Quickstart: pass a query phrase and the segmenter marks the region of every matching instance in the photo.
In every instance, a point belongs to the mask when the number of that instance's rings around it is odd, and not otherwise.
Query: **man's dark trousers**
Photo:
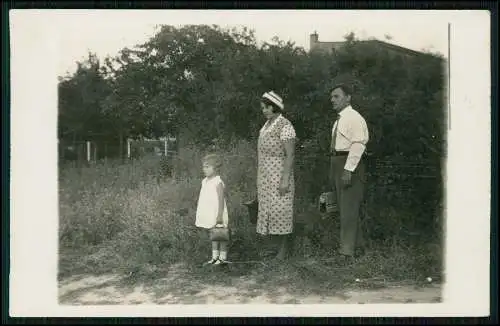
[[[365,165],[362,158],[355,169],[352,173],[350,186],[344,186],[341,179],[343,174],[345,164],[348,156],[345,154],[338,155],[332,154],[330,168],[332,188],[336,194],[337,202],[340,213],[340,244],[339,253],[344,255],[353,256],[356,248],[360,248],[363,244],[363,237],[360,222],[360,208],[364,198],[364,192],[366,180],[365,171]]]

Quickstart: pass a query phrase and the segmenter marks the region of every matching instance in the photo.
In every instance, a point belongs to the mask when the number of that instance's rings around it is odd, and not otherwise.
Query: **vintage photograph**
[[[446,162],[447,158],[449,25],[446,19],[409,13],[399,16],[363,12],[323,11],[309,12],[165,11],[148,19],[141,15],[92,11],[92,15],[68,13],[59,28],[58,105],[58,299],[60,305],[284,304],[320,304],[441,303],[444,282]]]

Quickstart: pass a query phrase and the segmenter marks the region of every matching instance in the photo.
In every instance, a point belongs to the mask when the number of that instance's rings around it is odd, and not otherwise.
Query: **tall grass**
[[[72,167],[60,170],[59,187],[60,213],[59,234],[61,255],[67,258],[76,255],[80,257],[82,252],[91,252],[96,261],[75,266],[73,257],[71,266],[62,265],[61,273],[68,269],[105,270],[119,268],[126,270],[155,266],[162,266],[181,260],[195,260],[201,256],[208,255],[209,246],[205,234],[194,226],[196,205],[201,182],[201,159],[204,153],[192,148],[183,148],[175,160],[174,176],[170,178],[164,178],[159,170],[159,158],[152,156],[130,161],[124,164],[118,161],[102,163],[80,168]],[[256,242],[251,240],[254,235],[248,220],[243,202],[255,196],[255,150],[248,143],[235,144],[223,153],[224,165],[222,176],[227,186],[227,197],[234,239],[243,240],[248,246]]]
[[[124,163],[120,161],[100,163],[85,167],[61,167],[59,183],[60,217],[59,233],[60,251],[60,275],[82,272],[150,272],[166,269],[170,264],[182,261],[187,263],[202,262],[210,253],[210,245],[206,233],[197,229],[194,224],[197,199],[201,183],[201,159],[205,152],[193,147],[188,147],[180,150],[174,161],[173,176],[165,177],[160,168],[160,158],[153,156],[128,161]],[[224,161],[221,175],[227,185],[227,198],[232,230],[232,247],[241,259],[255,256],[258,249],[255,227],[250,224],[244,202],[256,196],[256,156],[254,145],[240,140],[220,151]],[[360,274],[371,276],[378,273],[396,275],[400,278],[413,278],[426,273],[440,274],[441,254],[439,243],[422,245],[397,238],[395,234],[376,243],[368,239],[369,254],[361,260],[357,268]],[[311,212],[310,202],[301,197],[300,189],[311,189],[306,185],[298,184],[297,212],[302,215],[301,221],[307,221]],[[387,202],[377,206],[383,214],[390,214],[395,222],[402,217],[403,213],[391,210]],[[299,245],[297,251],[311,254],[311,250]],[[299,174],[297,183],[308,179]],[[306,173],[311,169],[297,169]],[[377,222],[372,213],[372,224]],[[385,216],[384,223],[389,219]]]

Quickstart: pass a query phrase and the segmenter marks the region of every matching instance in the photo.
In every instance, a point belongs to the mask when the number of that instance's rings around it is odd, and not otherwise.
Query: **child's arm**
[[[217,218],[216,223],[219,224],[223,224],[223,220],[224,200],[224,187],[222,183],[219,183],[217,186],[218,203]]]

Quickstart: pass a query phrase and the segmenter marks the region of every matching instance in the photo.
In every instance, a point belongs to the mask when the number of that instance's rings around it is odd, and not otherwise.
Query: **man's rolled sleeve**
[[[347,159],[345,164],[344,169],[349,171],[354,172],[357,167],[362,156],[366,149],[366,145],[369,139],[368,129],[366,123],[362,117],[351,120],[349,124],[349,137],[351,141],[351,145]]]

